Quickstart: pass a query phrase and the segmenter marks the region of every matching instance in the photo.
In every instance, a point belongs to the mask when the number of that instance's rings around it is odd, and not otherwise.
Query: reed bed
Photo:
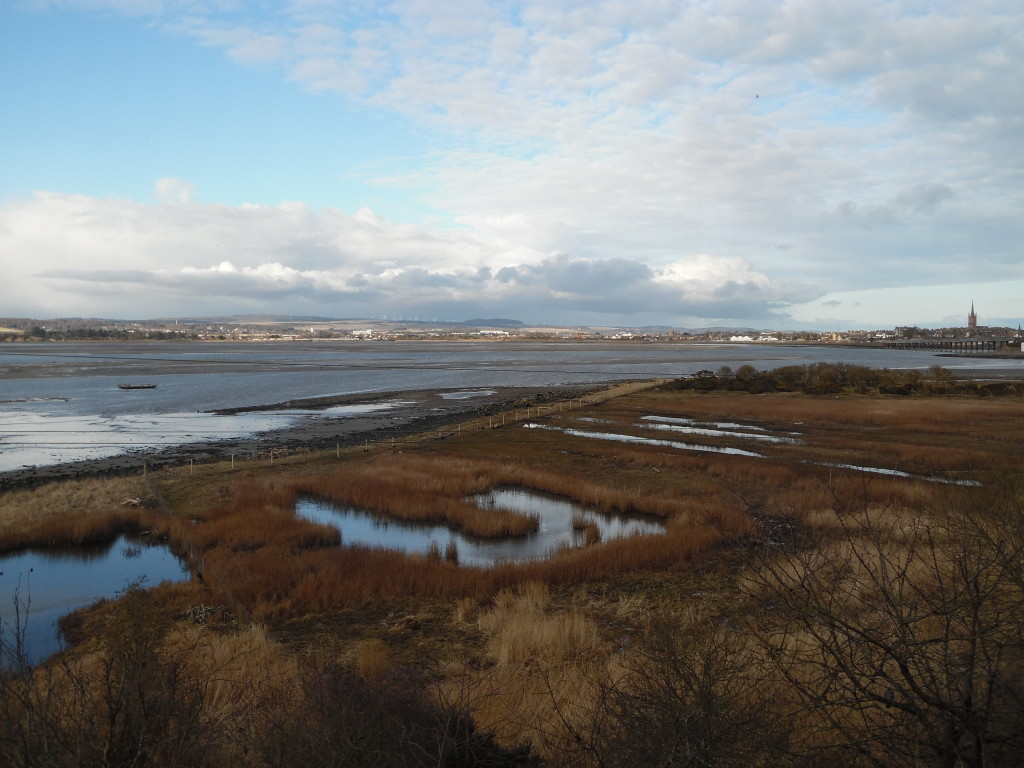
[[[274,620],[401,596],[480,599],[533,578],[551,584],[565,584],[643,570],[687,569],[705,553],[730,541],[760,539],[782,520],[821,536],[836,535],[836,529],[824,522],[823,509],[905,508],[924,501],[919,485],[901,478],[863,475],[826,467],[726,455],[702,456],[629,446],[603,445],[565,435],[558,437],[559,452],[554,462],[549,439],[534,444],[532,431],[524,441],[504,442],[503,459],[485,458],[481,446],[491,437],[484,431],[424,452],[362,457],[329,470],[261,480],[249,478],[235,487],[224,504],[209,511],[191,536],[205,556],[205,568],[219,580],[226,599],[233,600],[259,618]],[[670,521],[668,535],[596,542],[585,548],[560,552],[548,561],[485,569],[457,567],[458,552],[436,552],[417,558],[363,547],[334,548],[335,532],[294,518],[292,508],[299,495],[311,495],[406,520],[440,521],[477,535],[517,535],[537,524],[527,516],[476,508],[467,497],[497,487],[521,487],[555,495],[603,511],[658,515]],[[617,401],[609,401],[589,412],[617,408]]]
[[[485,568],[462,567],[439,558],[409,556],[396,551],[358,546],[339,548],[297,550],[272,544],[247,552],[220,546],[202,553],[212,601],[239,606],[259,621],[274,621],[315,614],[345,606],[359,606],[390,598],[484,599],[502,590],[531,580],[553,584],[568,584],[643,570],[683,570],[724,540],[719,532],[705,525],[674,525],[668,534],[608,540],[583,549],[566,550],[545,561]]]
[[[147,508],[150,496],[149,489],[141,478],[87,478],[61,481],[28,489],[9,490],[0,496],[0,553],[32,546],[59,546],[94,543],[112,540],[120,533],[160,527],[160,520]]]
[[[332,473],[296,478],[292,486],[296,493],[313,495],[406,520],[430,522],[447,522],[478,536],[498,536],[521,535],[536,530],[537,518],[499,509],[481,509],[465,499],[469,496],[499,487],[523,487],[569,499],[601,511],[650,515],[667,518],[688,510],[679,498],[638,492],[637,488],[616,488],[568,473],[552,471],[521,463],[464,459],[454,460],[449,456],[400,455],[352,467],[343,467]]]
[[[894,427],[913,432],[947,434],[969,423],[972,432],[979,431],[1005,436],[1007,442],[1018,441],[1024,434],[1024,401],[1019,398],[1003,398],[988,400],[961,397],[919,398],[864,396],[820,397],[788,394],[750,395],[743,393],[696,393],[661,390],[617,399],[604,405],[612,413],[619,411],[640,416],[655,413],[667,416],[686,417],[706,421],[741,421],[784,429],[810,425],[868,427]]]

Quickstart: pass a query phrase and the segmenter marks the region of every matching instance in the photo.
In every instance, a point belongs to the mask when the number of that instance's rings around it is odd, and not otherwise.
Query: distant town
[[[31,319],[21,318],[0,318],[0,342],[154,340],[237,341],[250,342],[304,340],[325,340],[379,342],[410,340],[487,341],[519,340],[705,343],[786,343],[866,345],[885,347],[930,347],[956,350],[1021,352],[1024,335],[1020,328],[992,327],[979,324],[973,305],[964,326],[934,329],[906,326],[887,329],[832,331],[786,331],[733,328],[677,329],[665,327],[603,327],[531,326],[511,319],[480,319],[457,322],[433,322],[379,319],[333,319],[317,317],[245,316],[156,319],[135,321],[88,318]]]

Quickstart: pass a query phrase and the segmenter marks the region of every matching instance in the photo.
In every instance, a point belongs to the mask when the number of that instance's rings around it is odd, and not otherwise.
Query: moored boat
[[[158,385],[149,383],[137,384],[123,383],[118,385],[120,389],[130,390],[139,389],[154,389]]]

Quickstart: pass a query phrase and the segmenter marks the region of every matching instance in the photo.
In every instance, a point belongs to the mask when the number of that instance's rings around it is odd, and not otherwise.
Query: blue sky
[[[0,284],[0,316],[92,316],[130,318],[259,312],[337,317],[516,318],[529,323],[837,329],[962,324],[973,300],[983,324],[1024,322],[1024,87],[1024,11],[1017,2],[882,0],[668,2],[664,0],[441,1],[0,0],[0,253],[6,277]]]

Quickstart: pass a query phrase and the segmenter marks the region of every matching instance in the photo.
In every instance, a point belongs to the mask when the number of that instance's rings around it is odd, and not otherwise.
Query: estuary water
[[[682,376],[701,370],[748,364],[760,369],[820,362],[842,362],[883,368],[924,370],[938,364],[959,375],[987,377],[1024,377],[1024,360],[943,357],[928,351],[891,350],[833,346],[749,344],[679,344],[623,342],[294,342],[37,343],[0,345],[0,472],[114,455],[135,450],[251,435],[292,426],[297,420],[323,418],[323,412],[273,411],[218,418],[207,413],[216,409],[273,404],[287,400],[327,396],[398,393],[421,390],[492,391],[512,387],[543,387]],[[388,408],[387,401],[369,406],[348,406],[356,416],[371,408]],[[124,390],[118,384],[154,384],[155,388]]]

